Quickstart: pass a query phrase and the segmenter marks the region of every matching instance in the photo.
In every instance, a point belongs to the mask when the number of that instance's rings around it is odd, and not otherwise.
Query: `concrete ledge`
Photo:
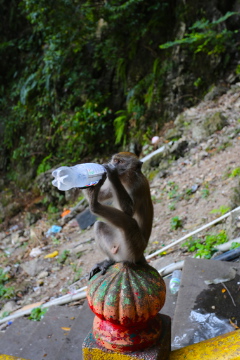
[[[240,360],[240,330],[236,330],[236,331],[213,338],[196,344],[190,345],[181,349],[171,352],[169,360],[223,360]]]
[[[91,331],[85,339],[82,347],[84,360],[137,360],[168,360],[170,351],[171,343],[171,320],[169,316],[160,314],[162,320],[163,328],[162,334],[160,338],[158,343],[154,346],[145,350],[136,352],[128,353],[120,353],[105,349],[105,348],[97,344]]]
[[[28,360],[26,359],[25,359],[18,357],[8,355],[0,354],[0,360]]]

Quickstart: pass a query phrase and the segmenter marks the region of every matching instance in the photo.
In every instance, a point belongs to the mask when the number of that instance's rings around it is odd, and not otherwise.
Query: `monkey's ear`
[[[141,170],[143,163],[144,162],[140,161],[138,163],[137,169]]]

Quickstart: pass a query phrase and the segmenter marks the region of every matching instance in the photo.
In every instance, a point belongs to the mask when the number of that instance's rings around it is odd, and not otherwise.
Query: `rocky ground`
[[[152,234],[145,254],[148,255],[216,218],[225,212],[240,205],[240,112],[240,84],[236,84],[222,95],[218,88],[214,88],[199,105],[183,112],[159,134],[160,140],[158,147],[165,146],[164,152],[144,164],[144,171],[150,179],[151,192],[154,205],[154,218]],[[75,209],[71,216],[61,217],[67,205],[61,205],[62,199],[60,194],[59,201],[54,205],[48,204],[48,211],[42,211],[48,188],[52,187],[49,176],[45,173],[43,194],[13,190],[10,183],[2,182],[0,195],[1,200],[0,214],[3,220],[0,235],[0,261],[4,274],[0,269],[0,308],[3,307],[0,316],[29,304],[56,298],[86,285],[89,271],[94,264],[104,258],[95,245],[92,226],[82,231],[73,215],[83,210],[86,205],[80,193],[72,193],[68,201],[67,209]],[[182,247],[180,243],[148,261],[159,268],[168,262],[181,260],[196,253],[189,252],[189,247]],[[229,240],[239,236],[240,230],[237,217],[222,222],[197,236],[202,242],[207,234],[218,234],[224,230]],[[54,225],[61,226],[61,231],[48,236],[47,232]],[[143,156],[152,150],[150,145],[145,147]],[[8,307],[2,306],[8,302]]]

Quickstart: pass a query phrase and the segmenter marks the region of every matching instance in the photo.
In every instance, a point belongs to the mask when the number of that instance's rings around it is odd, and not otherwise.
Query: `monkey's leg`
[[[89,276],[89,281],[97,272],[101,272],[102,275],[104,275],[109,267],[115,263],[116,262],[112,259],[112,255],[116,253],[118,251],[118,247],[119,247],[114,239],[115,237],[115,232],[113,228],[104,222],[98,221],[94,224],[95,238],[96,241],[98,246],[103,253],[108,256],[108,259],[96,264],[91,270]]]

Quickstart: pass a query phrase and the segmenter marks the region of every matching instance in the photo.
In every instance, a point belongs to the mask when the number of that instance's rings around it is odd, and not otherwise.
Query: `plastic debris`
[[[204,281],[207,285],[223,283],[234,279],[236,275],[237,270],[234,268],[230,268],[228,273],[225,278],[218,278],[206,280]]]
[[[219,255],[212,259],[214,260],[229,261],[230,261],[235,259],[239,257],[240,255],[240,247],[237,248],[232,250],[230,250],[220,255]]]
[[[182,273],[181,270],[174,270],[172,276],[171,281],[170,279],[169,287],[171,294],[176,294],[179,290],[180,286],[181,278]]]
[[[68,209],[67,209],[65,210],[61,213],[61,217],[65,217],[67,215],[72,211]]]
[[[51,258],[57,257],[56,256],[60,253],[57,251],[55,251],[51,253],[44,256],[44,259]]]
[[[57,233],[61,231],[62,227],[57,225],[52,225],[50,229],[48,229],[48,231],[46,233],[46,237],[48,237]]]
[[[14,225],[10,227],[9,230],[10,233],[17,231],[19,228],[19,226],[18,225]]]
[[[184,329],[184,333],[181,337],[177,335],[173,340],[171,345],[171,349],[174,350],[193,344],[198,343],[205,340],[233,331],[233,327],[232,326],[227,319],[221,319],[217,317],[215,313],[201,313],[201,309],[195,310],[197,311],[192,310],[189,318],[192,326],[188,329]]]
[[[158,143],[160,139],[159,136],[154,136],[151,141],[153,145],[154,144],[157,144]]]
[[[37,248],[33,248],[30,253],[29,255],[32,257],[36,257],[42,254],[42,249],[41,251],[40,247],[35,247]]]
[[[62,330],[66,331],[70,331],[72,329],[69,327],[61,327]]]

